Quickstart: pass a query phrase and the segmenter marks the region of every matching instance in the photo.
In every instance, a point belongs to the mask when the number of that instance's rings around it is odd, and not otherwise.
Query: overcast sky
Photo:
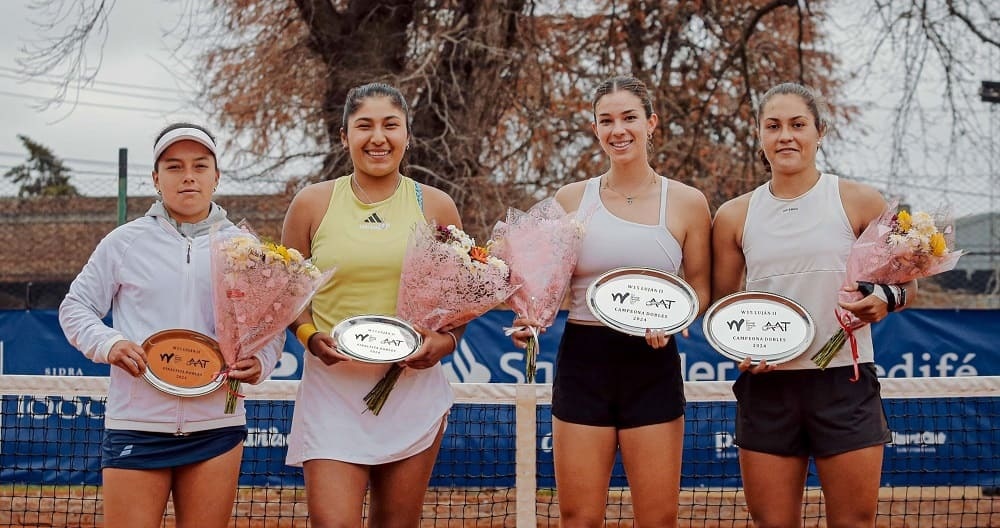
[[[57,85],[52,78],[20,83],[16,72],[20,47],[38,39],[36,27],[29,23],[29,18],[42,19],[40,15],[27,7],[30,2],[22,0],[4,0],[4,15],[0,19],[0,106],[3,116],[0,127],[0,173],[24,161],[26,152],[17,137],[20,133],[50,148],[71,167],[78,177],[74,182],[86,194],[115,194],[117,187],[117,165],[119,148],[127,148],[131,183],[144,183],[141,192],[151,192],[150,177],[152,143],[160,129],[174,121],[205,122],[201,112],[189,103],[195,90],[190,72],[170,50],[171,42],[163,34],[177,21],[179,5],[159,0],[125,0],[116,2],[97,82],[79,93],[79,104],[74,108],[70,104],[41,111],[36,108],[55,92]],[[89,58],[95,62],[98,56],[95,51]]]
[[[177,43],[164,34],[178,23],[179,2],[159,0],[120,0],[115,4],[97,82],[80,93],[78,107],[66,105],[41,111],[36,108],[55,92],[54,79],[18,82],[16,59],[20,48],[40,37],[28,18],[43,18],[27,8],[28,0],[5,0],[0,27],[0,173],[24,161],[25,152],[16,136],[21,133],[51,148],[77,174],[74,183],[86,194],[115,194],[118,148],[127,148],[130,166],[130,193],[150,193],[151,145],[157,132],[168,123],[181,120],[205,122],[203,114],[189,102],[196,92],[190,69],[192,58],[172,56],[171,46]],[[862,120],[856,128],[842,129],[853,141],[827,141],[829,161],[849,176],[865,180],[881,189],[903,194],[918,207],[931,207],[945,201],[960,213],[1000,208],[996,173],[1000,165],[1000,105],[975,105],[967,110],[979,120],[979,128],[971,133],[996,137],[992,150],[965,148],[947,150],[928,133],[914,139],[908,160],[914,168],[912,179],[900,175],[890,180],[886,163],[890,146],[891,109],[899,99],[890,75],[895,57],[885,56],[885,80],[877,75],[851,87],[848,98],[865,106]],[[978,62],[964,89],[977,90],[981,79],[1000,79],[1000,57],[995,51],[963,52]],[[833,27],[835,49],[842,55],[860,54],[864,44],[855,32]],[[941,107],[942,88],[929,81],[920,92],[930,113],[924,116],[932,123]],[[225,165],[221,193],[241,192],[247,187],[225,181]],[[837,13],[835,19],[849,25],[854,12]],[[10,194],[12,187],[0,177],[0,193]],[[94,49],[88,57],[93,61],[98,57]],[[209,127],[218,130],[218,125],[208,122]]]

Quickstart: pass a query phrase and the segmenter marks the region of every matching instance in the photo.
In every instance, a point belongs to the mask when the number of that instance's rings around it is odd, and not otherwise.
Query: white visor
[[[184,127],[171,130],[162,136],[155,144],[153,154],[154,164],[158,161],[163,152],[173,144],[179,141],[188,140],[195,141],[203,145],[217,158],[216,146],[208,134],[201,130],[194,128]]]

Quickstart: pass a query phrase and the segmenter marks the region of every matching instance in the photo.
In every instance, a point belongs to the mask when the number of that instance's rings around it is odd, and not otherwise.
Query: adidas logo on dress
[[[381,219],[377,212],[374,212],[362,222],[359,227],[364,230],[384,230],[388,228],[389,224]]]

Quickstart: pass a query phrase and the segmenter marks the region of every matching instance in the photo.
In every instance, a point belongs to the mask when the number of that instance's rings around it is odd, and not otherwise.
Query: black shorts
[[[859,381],[851,382],[853,366],[836,367],[823,370],[798,370],[780,371],[758,374],[742,373],[732,386],[737,400],[736,433],[735,443],[743,449],[785,456],[808,456],[823,457],[890,442],[891,438],[880,393],[880,386],[873,363],[859,364]]]
[[[246,426],[232,426],[195,432],[180,437],[170,433],[160,433],[126,430],[106,430],[102,443],[102,468],[137,469],[147,470],[177,467],[207,460],[228,452],[246,439],[248,430]]]
[[[629,336],[603,326],[593,326],[568,323],[564,331],[557,358],[553,388],[552,415],[563,421],[583,425],[613,427],[621,429],[669,422],[684,415],[685,404],[684,391],[680,360],[674,338],[670,339],[666,348],[654,349],[647,344],[644,337]]]

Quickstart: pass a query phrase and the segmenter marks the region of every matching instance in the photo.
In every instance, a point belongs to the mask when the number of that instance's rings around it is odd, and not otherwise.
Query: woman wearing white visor
[[[102,445],[102,469],[105,527],[160,527],[169,496],[173,496],[177,527],[223,527],[229,524],[235,499],[243,442],[247,434],[245,411],[240,401],[235,413],[225,414],[226,389],[216,390],[199,395],[175,395],[154,386],[144,378],[149,357],[141,345],[150,335],[165,330],[195,332],[215,338],[210,263],[210,233],[213,229],[236,230],[225,211],[211,200],[220,178],[214,138],[201,126],[178,122],[161,132],[154,143],[152,178],[159,198],[144,216],[116,228],[103,239],[73,283],[59,310],[60,323],[69,341],[92,361],[111,364],[111,379],[105,416],[105,432]],[[276,363],[285,339],[283,332],[253,357],[232,364],[228,376],[253,384],[267,377]],[[111,310],[113,325],[108,327],[101,319]]]

